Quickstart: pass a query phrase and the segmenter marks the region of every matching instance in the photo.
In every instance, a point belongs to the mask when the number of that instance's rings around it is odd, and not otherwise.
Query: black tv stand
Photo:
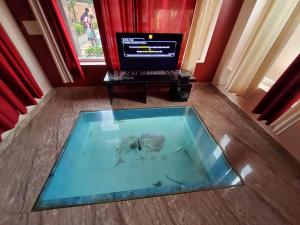
[[[138,71],[108,71],[104,79],[104,82],[107,86],[109,94],[111,104],[112,104],[114,95],[113,89],[114,85],[121,85],[142,84],[144,91],[144,100],[146,104],[146,88],[147,84],[156,83],[165,83],[169,84],[169,89],[170,99],[173,101],[187,101],[191,90],[190,76],[191,78],[192,74],[187,71],[183,70],[176,70],[172,71],[166,70],[156,71],[158,70],[150,71],[152,70]]]

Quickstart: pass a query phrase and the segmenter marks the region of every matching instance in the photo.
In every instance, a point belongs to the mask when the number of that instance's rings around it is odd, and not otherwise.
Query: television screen
[[[120,67],[121,70],[176,70],[178,62],[178,58],[182,40],[182,34],[169,34],[147,33],[116,33],[116,37],[118,48]]]

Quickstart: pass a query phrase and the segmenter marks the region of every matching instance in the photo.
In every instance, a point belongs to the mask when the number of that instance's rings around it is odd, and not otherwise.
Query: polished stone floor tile
[[[194,84],[191,95],[188,102],[171,102],[165,99],[166,93],[164,89],[149,90],[146,104],[136,98],[130,100],[125,92],[119,91],[111,107],[105,88],[101,87],[67,88],[56,88],[56,94],[42,110],[0,155],[0,225],[34,225],[47,224],[81,225],[110,224],[114,225],[123,224],[137,225],[146,224],[172,224],[181,225],[194,224],[215,225],[219,224],[298,225],[300,220],[300,167],[298,162],[294,159],[277,143],[215,88],[208,84]],[[60,151],[80,111],[119,108],[157,107],[162,106],[183,106],[193,105],[217,142],[223,149],[228,159],[234,168],[244,180],[245,185],[238,187],[142,199],[77,207],[31,212],[32,207],[39,194]]]

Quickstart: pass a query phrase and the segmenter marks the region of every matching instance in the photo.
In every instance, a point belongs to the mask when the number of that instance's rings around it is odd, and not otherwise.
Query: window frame
[[[64,8],[63,2],[61,2],[65,0],[59,0],[58,2],[59,8],[61,12],[64,22],[67,27],[68,32],[71,37],[73,46],[75,50],[77,57],[81,65],[105,65],[106,66],[104,52],[102,56],[98,57],[87,57],[79,56],[77,51],[79,50],[76,47],[76,44],[74,43],[75,39],[74,41],[75,37],[77,40],[78,36],[75,33],[76,37],[73,35],[69,20],[71,18],[68,18]],[[102,45],[101,36],[99,26],[98,26],[100,38],[101,45]],[[94,17],[97,22],[97,26],[98,24],[98,22],[96,14],[95,13]],[[67,0],[66,0],[66,4],[67,4]],[[81,48],[79,49],[81,52]],[[103,47],[102,48],[103,50]]]
[[[87,57],[79,57],[77,54],[78,59],[80,63],[83,62],[81,63],[92,62],[90,63],[94,62],[96,63],[100,62],[104,62],[105,64],[105,58],[104,56],[100,57],[89,58]]]

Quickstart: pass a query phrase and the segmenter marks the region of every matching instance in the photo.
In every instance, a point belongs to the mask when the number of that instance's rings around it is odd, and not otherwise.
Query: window
[[[72,38],[78,57],[80,61],[104,61],[104,57],[103,52],[98,25],[93,4],[93,0],[59,0],[61,11],[66,23]]]

